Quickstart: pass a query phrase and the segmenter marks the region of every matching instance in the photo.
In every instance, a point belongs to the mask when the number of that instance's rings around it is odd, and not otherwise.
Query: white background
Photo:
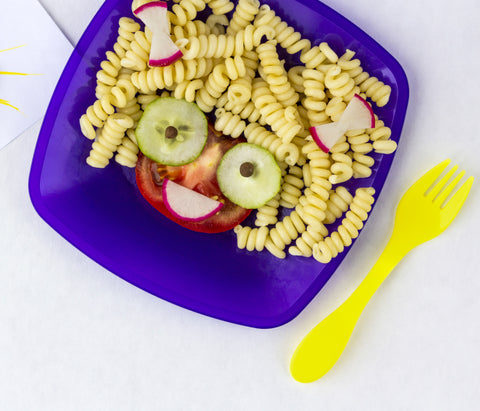
[[[372,0],[326,0],[325,2],[364,29],[396,57],[406,70],[412,92],[401,143],[386,185],[362,235],[337,272],[307,308],[295,320],[277,329],[259,330],[226,323],[184,310],[147,294],[107,272],[63,240],[34,211],[27,193],[28,172],[40,126],[39,122],[0,152],[0,369],[0,410],[411,410],[475,410],[480,408],[480,279],[479,224],[480,176],[478,120],[480,57],[479,3],[475,0],[378,1]],[[288,370],[289,359],[297,343],[319,321],[343,301],[367,274],[390,234],[394,211],[401,195],[421,173],[449,156],[478,179],[463,210],[445,233],[407,255],[369,303],[343,356],[334,368],[318,382],[305,385],[292,380]],[[72,42],[76,42],[102,2],[98,0],[40,0]]]

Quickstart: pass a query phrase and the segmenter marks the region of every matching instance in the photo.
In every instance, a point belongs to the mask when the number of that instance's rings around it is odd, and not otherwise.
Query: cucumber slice
[[[236,145],[226,152],[221,161],[217,170],[217,179],[221,190],[226,197],[234,203],[244,208],[251,209],[259,208],[269,201],[279,192],[281,185],[281,170],[272,154],[267,150],[257,145],[246,143],[241,143]]]
[[[208,134],[208,125],[206,116],[196,104],[170,97],[159,98],[148,105],[138,123],[135,134],[140,151],[152,160],[165,165],[180,166],[194,161],[201,153],[206,143]]]

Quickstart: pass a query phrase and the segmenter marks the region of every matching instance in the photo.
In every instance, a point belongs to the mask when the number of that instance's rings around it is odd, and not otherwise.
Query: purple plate
[[[297,316],[319,291],[341,263],[349,248],[328,264],[320,264],[313,259],[289,256],[283,261],[266,252],[252,253],[237,249],[234,233],[206,234],[191,232],[166,219],[142,198],[134,183],[134,173],[113,162],[101,171],[85,164],[92,143],[81,135],[78,119],[94,101],[95,75],[107,50],[111,49],[117,35],[118,19],[122,16],[131,16],[129,0],[107,0],[93,19],[74,51],[58,83],[44,120],[35,151],[30,174],[29,189],[32,202],[39,215],[69,242],[108,270],[134,285],[156,296],[199,313],[234,323],[261,328],[278,327]],[[356,51],[366,71],[392,86],[391,101],[384,108],[374,110],[392,130],[392,138],[398,142],[407,109],[408,85],[404,72],[398,62],[376,42],[357,27],[330,8],[315,0],[265,1],[285,20],[317,44],[325,40],[341,55],[347,47]],[[356,180],[349,188],[372,185],[379,195],[393,160],[393,155],[377,155],[372,178]]]

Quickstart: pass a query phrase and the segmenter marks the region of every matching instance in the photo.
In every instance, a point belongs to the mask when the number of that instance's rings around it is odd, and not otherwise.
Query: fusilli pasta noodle
[[[235,6],[234,3],[228,0],[209,0],[208,5],[211,9],[214,15],[223,15],[228,13],[232,10],[233,10]]]
[[[227,111],[222,108],[220,108],[215,111],[216,120],[215,123],[215,129],[219,131],[223,132],[223,134],[231,136],[233,138],[238,138],[242,134],[246,127],[246,123],[242,120],[240,116]]]
[[[184,26],[187,22],[196,19],[197,13],[205,9],[206,5],[206,1],[202,0],[181,0],[178,4],[174,4],[171,8],[172,11],[168,11],[169,19],[173,25]]]
[[[247,25],[245,29],[238,32],[234,35],[200,35],[197,37],[189,37],[188,42],[183,51],[183,59],[187,60],[201,57],[212,58],[226,58],[243,54],[245,50],[250,51],[259,45],[263,37],[273,38],[273,30],[267,26],[255,28],[253,25]]]
[[[282,185],[280,191],[280,205],[285,208],[294,208],[299,202],[299,198],[301,197],[304,184],[302,177],[303,177],[303,172],[301,168],[297,166],[289,167],[288,174],[284,176]]]
[[[285,143],[276,135],[257,123],[252,122],[245,127],[244,133],[245,137],[249,143],[258,145],[269,150],[276,158],[279,162],[285,161],[287,164],[292,166],[297,163],[299,156],[299,149],[294,143]]]
[[[280,258],[285,258],[286,255],[284,251],[285,247],[298,237],[298,235],[304,232],[306,228],[304,222],[295,209],[291,214],[285,217],[274,225],[276,226],[270,230],[264,247],[274,255]]]
[[[322,263],[328,263],[332,258],[336,257],[339,253],[343,252],[344,248],[351,245],[353,239],[358,238],[359,231],[363,227],[363,223],[367,218],[374,200],[373,195],[376,191],[372,187],[368,188],[359,188],[356,192],[352,202],[350,208],[338,229],[328,237],[312,246],[313,258]]]
[[[121,143],[127,129],[131,128],[133,125],[133,121],[128,115],[115,113],[108,117],[103,128],[102,129],[98,138],[92,145],[92,149],[86,161],[90,166],[98,168],[103,168],[108,165],[109,161],[113,156],[113,154]]]
[[[234,228],[234,231],[237,236],[237,247],[241,249],[246,249],[249,251],[254,251],[252,250],[261,251],[264,249],[267,238],[269,231],[267,227],[253,228],[239,225]]]
[[[230,21],[230,24],[227,29],[227,34],[234,34],[243,29],[253,21],[259,10],[260,4],[259,0],[238,0],[237,5]]]
[[[131,168],[135,168],[138,158],[138,154],[139,150],[137,145],[128,137],[124,137],[120,145],[117,150],[117,153],[115,157],[115,161],[119,164]]]
[[[280,194],[277,194],[273,199],[269,201],[263,206],[257,209],[255,225],[259,227],[271,225],[275,224],[278,220],[277,216],[279,211],[280,204],[279,199],[280,201]]]

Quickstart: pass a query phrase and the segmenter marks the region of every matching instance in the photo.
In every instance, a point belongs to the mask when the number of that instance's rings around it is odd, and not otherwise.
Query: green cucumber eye
[[[236,145],[226,152],[221,161],[217,171],[217,178],[220,188],[224,195],[234,203],[244,208],[253,209],[260,207],[266,203],[271,199],[279,192],[281,185],[281,170],[273,156],[269,151],[257,145],[246,143],[242,143]]]
[[[139,148],[143,154],[158,163],[173,166],[178,166],[190,163],[200,155],[206,143],[208,134],[208,125],[206,116],[196,104],[170,97],[157,99],[148,105],[138,123],[136,130],[136,136]]]

